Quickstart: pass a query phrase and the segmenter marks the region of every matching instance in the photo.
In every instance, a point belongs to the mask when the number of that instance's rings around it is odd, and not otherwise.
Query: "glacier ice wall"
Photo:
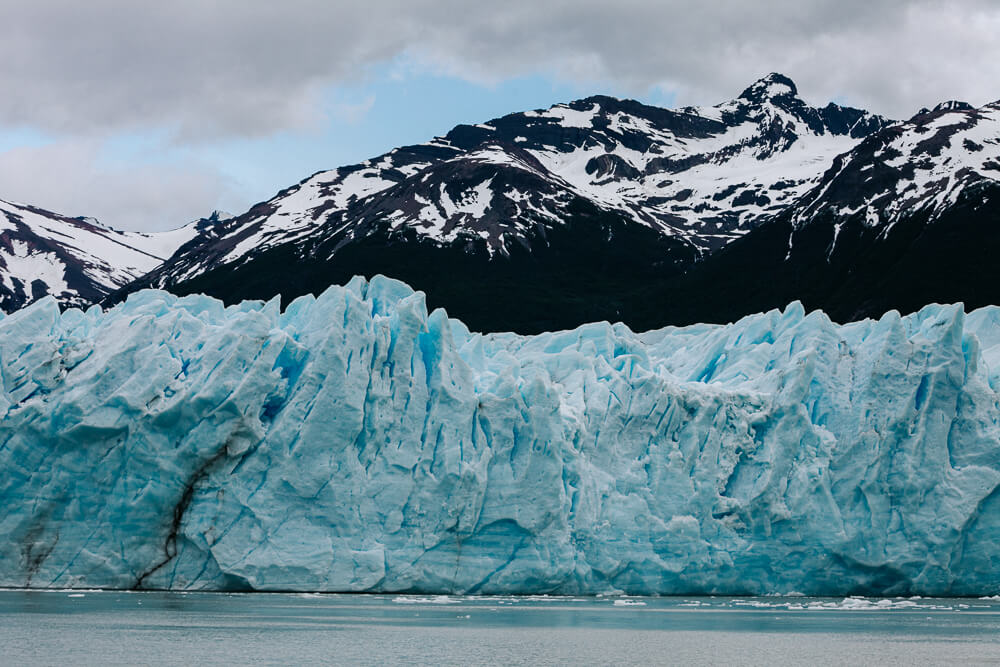
[[[277,301],[226,307],[212,298],[142,291],[114,310],[60,311],[51,297],[0,320],[0,586],[502,593],[867,593],[976,594],[1000,591],[1000,307],[965,314],[960,306],[928,306],[918,313],[840,326],[796,304],[725,326],[702,325],[636,334],[621,325],[598,324],[530,337],[474,334],[440,310],[427,314],[422,294],[379,276],[294,301],[281,313]]]

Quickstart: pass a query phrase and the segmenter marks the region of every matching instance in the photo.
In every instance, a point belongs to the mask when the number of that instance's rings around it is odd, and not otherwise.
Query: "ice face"
[[[422,294],[379,276],[294,301],[281,313],[277,301],[228,307],[209,297],[142,291],[114,310],[60,311],[50,297],[0,320],[0,535],[0,586],[498,593],[852,593],[985,594],[1000,587],[1000,307],[965,314],[960,306],[928,306],[917,314],[839,326],[797,304],[724,326],[702,325],[635,334],[623,326],[599,323],[531,337],[474,334],[440,310],[427,314]]]

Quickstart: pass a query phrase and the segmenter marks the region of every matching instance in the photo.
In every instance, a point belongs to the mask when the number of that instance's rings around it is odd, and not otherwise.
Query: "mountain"
[[[219,213],[172,231],[156,233],[123,232],[105,226],[92,218],[65,216],[33,206],[0,200],[0,311],[11,312],[47,294],[53,295],[64,306],[88,306],[158,266],[183,244],[197,238],[200,242],[210,237],[210,229],[219,218]]]
[[[215,236],[192,241],[156,270],[111,297],[112,302],[141,287],[161,287],[180,293],[205,292],[231,302],[246,298],[292,297],[348,281],[352,275],[388,274],[427,292],[431,306],[443,306],[476,329],[531,331],[568,327],[593,319],[635,320],[625,303],[638,286],[666,283],[786,209],[818,184],[835,157],[854,148],[866,137],[889,126],[888,120],[861,110],[831,104],[817,109],[800,100],[793,81],[774,73],[754,83],[735,99],[716,106],[669,110],[603,96],[507,116],[477,125],[463,125],[425,144],[400,148],[358,165],[318,173],[215,228]]]
[[[623,321],[636,330],[697,322],[724,322],[799,300],[841,322],[881,314],[892,308],[911,313],[928,303],[964,301],[968,307],[1000,303],[1000,273],[994,258],[1000,245],[1000,102],[976,108],[964,102],[948,101],[900,123],[834,103],[820,108],[806,105],[789,79],[774,73],[752,84],[735,99],[715,106],[670,110],[599,96],[457,128],[427,143],[400,148],[361,164],[318,173],[236,217],[216,215],[180,229],[165,250],[145,250],[153,237],[117,233],[84,220],[8,206],[7,220],[44,220],[47,241],[0,236],[8,249],[3,267],[16,266],[32,247],[30,266],[4,280],[7,310],[49,290],[65,303],[116,302],[143,287],[162,287],[179,294],[206,293],[230,302],[317,293],[359,275],[386,274],[427,292],[429,307],[441,306],[476,330],[531,332],[562,329],[597,320]],[[129,262],[102,260],[107,251],[81,253],[80,229],[119,241],[140,255]]]
[[[657,313],[644,312],[642,325],[661,319],[671,322],[726,321],[800,299],[809,309],[822,309],[839,322],[879,316],[891,309],[912,313],[928,303],[964,302],[970,308],[1000,303],[1000,151],[1000,101],[976,109],[966,103],[948,102],[871,135],[849,152],[837,157],[821,181],[789,208],[758,229],[688,270],[682,278],[646,291],[639,299],[659,305]]]

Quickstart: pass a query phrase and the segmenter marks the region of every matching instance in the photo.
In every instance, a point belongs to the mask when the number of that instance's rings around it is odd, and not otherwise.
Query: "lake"
[[[120,664],[345,664],[374,665],[398,663],[436,665],[511,664],[518,665],[614,664],[877,664],[881,665],[1000,664],[1000,599],[855,598],[605,597],[484,597],[401,595],[242,594],[85,591],[6,591],[0,591],[0,663],[5,665]]]

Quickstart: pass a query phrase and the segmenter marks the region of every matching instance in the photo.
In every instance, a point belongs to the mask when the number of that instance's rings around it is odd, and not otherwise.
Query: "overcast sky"
[[[316,171],[356,162],[401,144],[423,141],[455,125],[598,93],[626,96],[661,105],[712,104],[734,97],[754,79],[775,70],[793,77],[804,100],[818,105],[835,100],[901,119],[945,99],[962,99],[978,105],[1000,98],[1000,3],[993,0],[615,0],[469,2],[408,0],[354,2],[323,0],[172,0],[168,2],[0,0],[0,198],[28,202],[69,215],[92,215],[118,228],[150,230],[174,227],[222,207],[235,213]]]

